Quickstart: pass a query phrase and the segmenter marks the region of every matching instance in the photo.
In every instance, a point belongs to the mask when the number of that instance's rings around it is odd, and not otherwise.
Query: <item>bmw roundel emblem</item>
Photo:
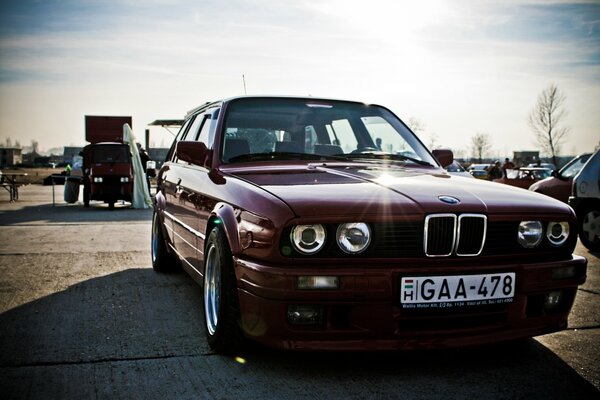
[[[454,197],[445,195],[440,195],[442,196],[438,196],[438,199],[446,204],[455,205],[460,203],[460,200]]]

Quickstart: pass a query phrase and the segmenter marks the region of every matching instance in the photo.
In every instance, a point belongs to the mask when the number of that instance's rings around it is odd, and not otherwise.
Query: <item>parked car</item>
[[[488,172],[490,167],[490,164],[473,164],[468,167],[468,172],[474,177],[478,179],[488,180],[489,176]]]
[[[506,175],[501,178],[492,180],[495,182],[501,183],[521,188],[527,189],[534,183],[551,176],[552,171],[550,169],[538,167],[522,167],[522,168],[506,171]]]
[[[250,339],[272,347],[291,350],[387,350],[475,345],[524,338],[564,329],[579,286],[585,282],[587,259],[572,254],[576,244],[576,218],[570,206],[548,197],[504,185],[450,176],[442,168],[453,163],[451,150],[428,151],[419,140],[388,108],[356,102],[311,98],[263,97],[239,97],[208,103],[190,112],[158,174],[152,226],[152,267],[159,272],[176,269],[179,265],[201,285],[207,344],[216,352],[235,352]]]
[[[473,178],[473,174],[472,176],[468,171],[463,168],[461,164],[454,160],[451,164],[445,167],[445,170],[452,175],[466,177]]]
[[[573,183],[573,194],[569,199],[569,205],[571,205],[577,214],[579,227],[579,236],[582,244],[592,251],[600,251],[600,150],[594,153],[575,177]]]
[[[526,166],[530,168],[534,167],[545,168],[552,170],[550,171],[553,171],[558,170],[554,164],[550,163],[531,163]]]
[[[573,179],[585,164],[590,157],[592,153],[584,153],[574,158],[570,161],[561,169],[552,173],[552,176],[535,183],[529,187],[529,190],[539,193],[541,193],[567,203],[568,199],[572,192]]]

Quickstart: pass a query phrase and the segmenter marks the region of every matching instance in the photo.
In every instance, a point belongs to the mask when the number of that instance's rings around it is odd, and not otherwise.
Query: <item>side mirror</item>
[[[432,153],[441,165],[444,168],[451,164],[454,160],[452,151],[448,149],[437,149],[432,151]]]
[[[209,168],[212,160],[212,150],[209,150],[204,143],[195,141],[181,141],[177,143],[176,152],[176,156],[181,160],[193,164]]]

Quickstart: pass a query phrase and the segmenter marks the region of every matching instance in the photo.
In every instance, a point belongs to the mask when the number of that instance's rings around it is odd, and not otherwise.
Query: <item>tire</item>
[[[109,201],[108,206],[109,204],[109,210],[114,210],[115,208],[115,202],[113,201]]]
[[[203,291],[205,328],[208,343],[211,349],[217,353],[231,354],[242,349],[244,340],[241,328],[239,302],[235,274],[233,269],[232,256],[225,236],[221,228],[217,226],[211,232],[207,240],[205,255],[205,262]]]
[[[180,266],[178,262],[172,254],[168,252],[166,242],[164,238],[162,229],[157,212],[153,213],[151,237],[151,250],[152,266],[154,271],[163,273],[170,272],[174,272],[179,270]]]
[[[591,206],[583,210],[578,219],[579,229],[579,237],[583,245],[591,251],[597,252],[600,251],[600,210],[596,207]]]

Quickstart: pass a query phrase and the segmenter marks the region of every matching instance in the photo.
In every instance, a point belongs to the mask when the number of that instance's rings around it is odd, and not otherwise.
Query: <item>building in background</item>
[[[19,165],[23,163],[22,149],[18,147],[0,147],[0,167],[8,167],[15,166]]]

